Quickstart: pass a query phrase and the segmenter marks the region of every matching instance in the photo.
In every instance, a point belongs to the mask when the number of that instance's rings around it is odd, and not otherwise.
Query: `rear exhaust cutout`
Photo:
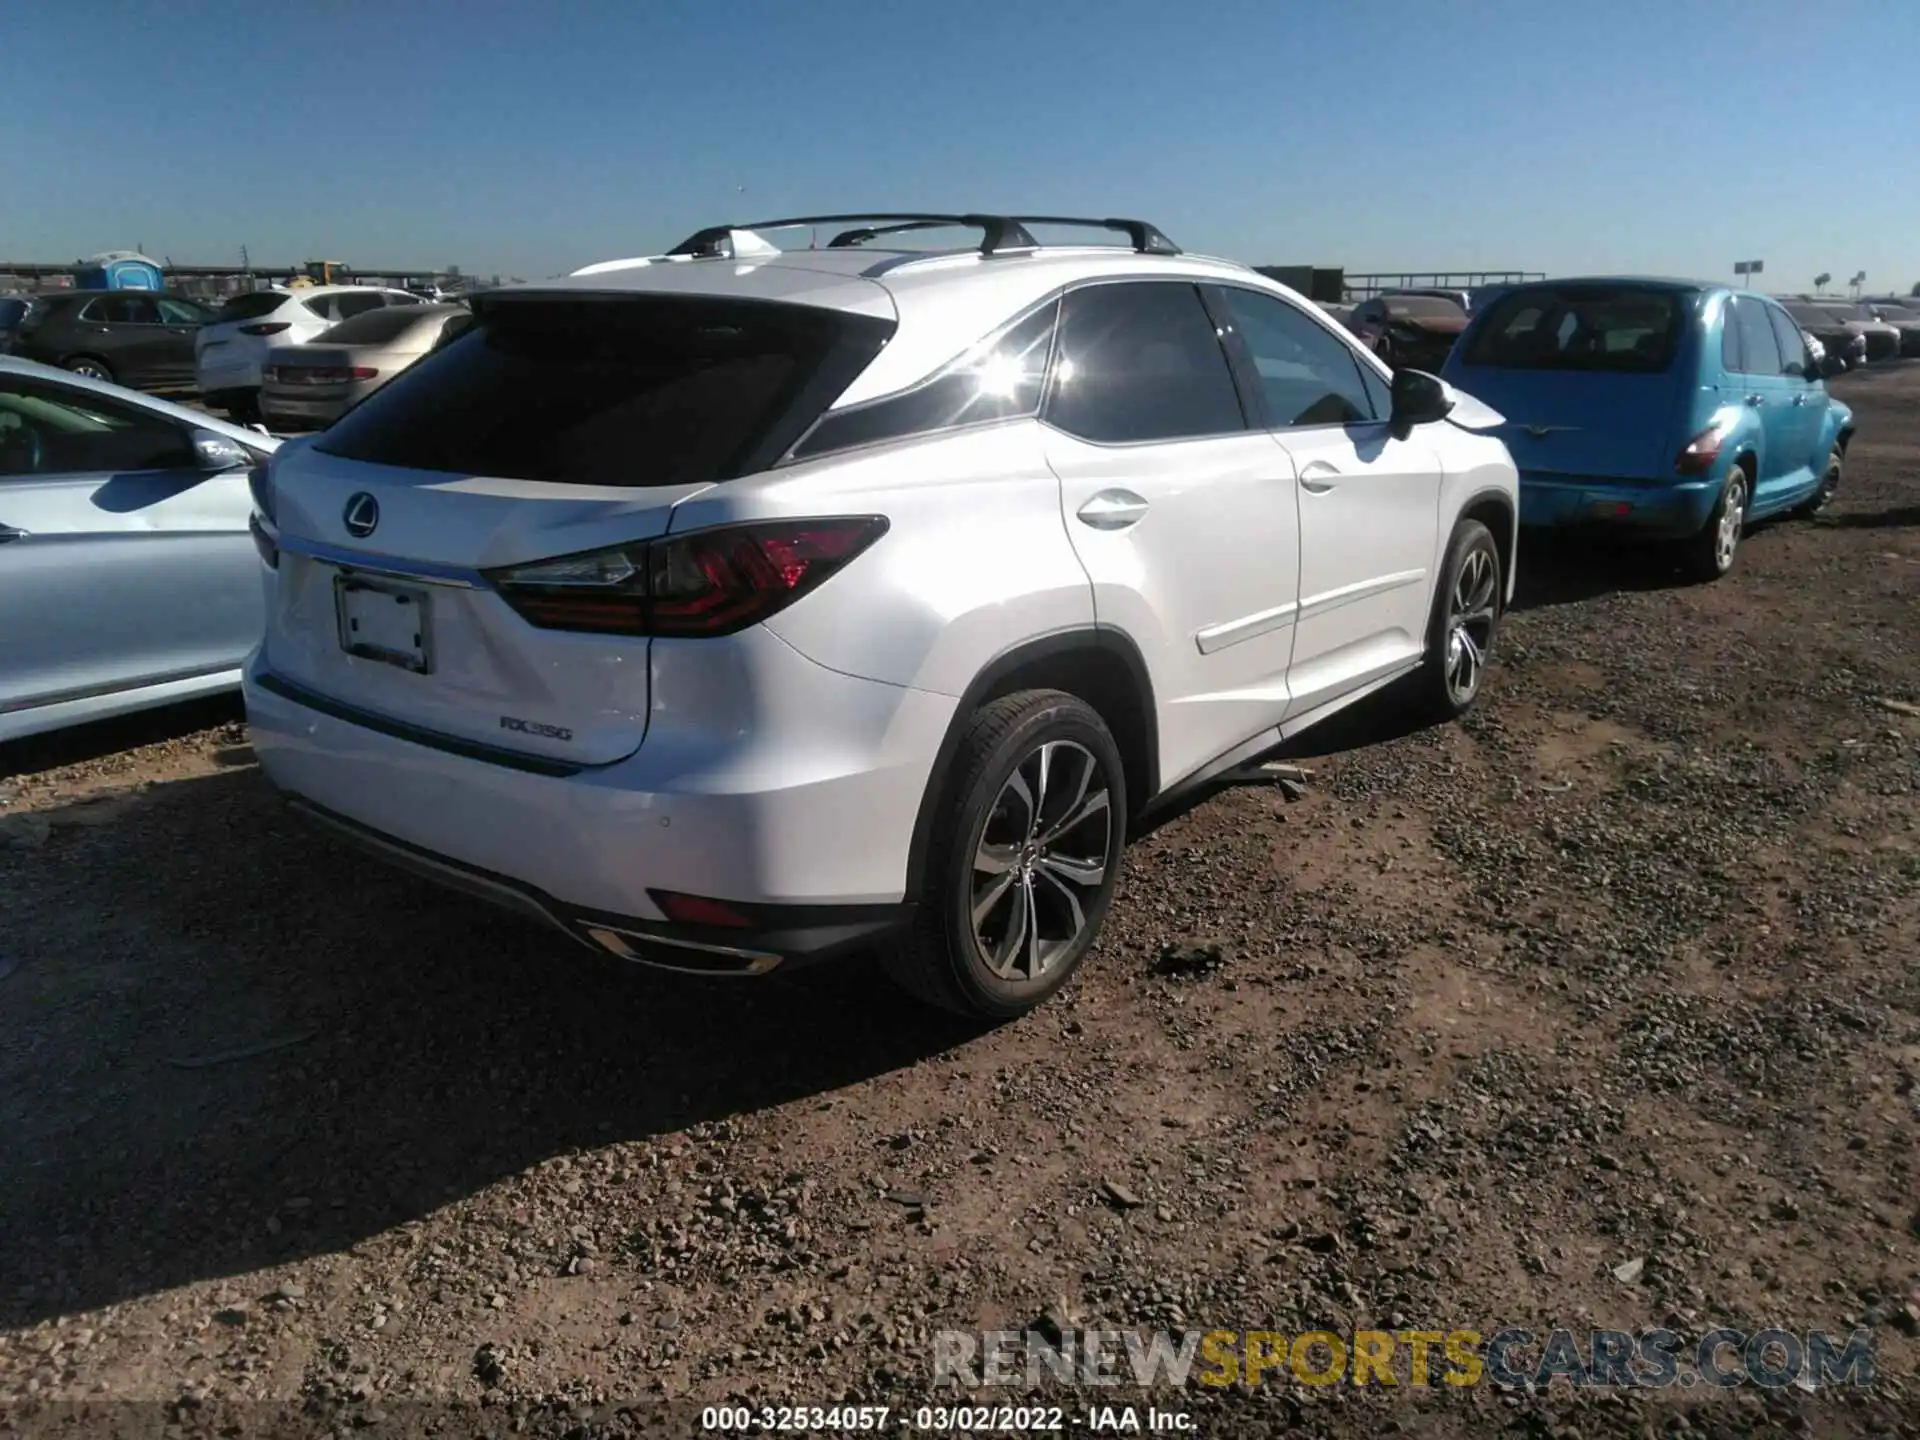
[[[652,935],[639,935],[603,927],[588,927],[584,933],[599,948],[623,960],[673,972],[707,976],[756,976],[765,974],[781,964],[784,957],[768,953]],[[675,953],[672,958],[664,958],[654,951],[661,947],[670,947]]]

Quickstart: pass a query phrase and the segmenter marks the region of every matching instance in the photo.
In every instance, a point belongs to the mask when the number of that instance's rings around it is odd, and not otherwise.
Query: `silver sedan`
[[[252,505],[249,476],[281,443],[268,435],[160,399],[25,360],[0,356],[0,636],[0,741],[238,687],[241,664],[265,627],[260,562],[249,533]]]
[[[275,429],[323,428],[432,350],[456,338],[475,318],[466,307],[455,304],[425,304],[374,309],[339,323],[305,344],[276,346],[269,351],[262,371],[261,412]]]

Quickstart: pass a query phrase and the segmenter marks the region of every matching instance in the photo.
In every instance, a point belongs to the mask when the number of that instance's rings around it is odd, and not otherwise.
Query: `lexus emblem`
[[[379,521],[379,508],[376,498],[368,492],[357,492],[349,498],[343,512],[343,523],[348,534],[355,538],[364,538],[374,533]]]

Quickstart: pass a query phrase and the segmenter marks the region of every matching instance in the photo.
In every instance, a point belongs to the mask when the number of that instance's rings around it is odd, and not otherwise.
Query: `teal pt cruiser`
[[[1473,316],[1445,363],[1443,378],[1507,417],[1499,431],[1519,470],[1522,526],[1543,529],[1593,528],[1677,543],[1689,572],[1706,581],[1728,574],[1747,525],[1780,513],[1811,514],[1826,505],[1839,485],[1855,422],[1851,409],[1828,393],[1825,380],[1839,369],[1837,357],[1817,357],[1797,323],[1769,296],[1710,283],[1636,278],[1580,278],[1521,284]]]

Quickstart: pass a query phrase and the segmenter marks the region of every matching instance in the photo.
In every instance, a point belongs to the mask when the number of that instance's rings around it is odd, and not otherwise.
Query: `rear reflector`
[[[888,522],[881,516],[764,522],[722,527],[488,572],[507,603],[531,623],[542,628],[631,635],[694,637],[727,635],[759,623],[817,587],[884,534]]]
[[[661,890],[651,890],[649,894],[669,920],[679,924],[736,928],[750,928],[752,921],[725,901]]]

